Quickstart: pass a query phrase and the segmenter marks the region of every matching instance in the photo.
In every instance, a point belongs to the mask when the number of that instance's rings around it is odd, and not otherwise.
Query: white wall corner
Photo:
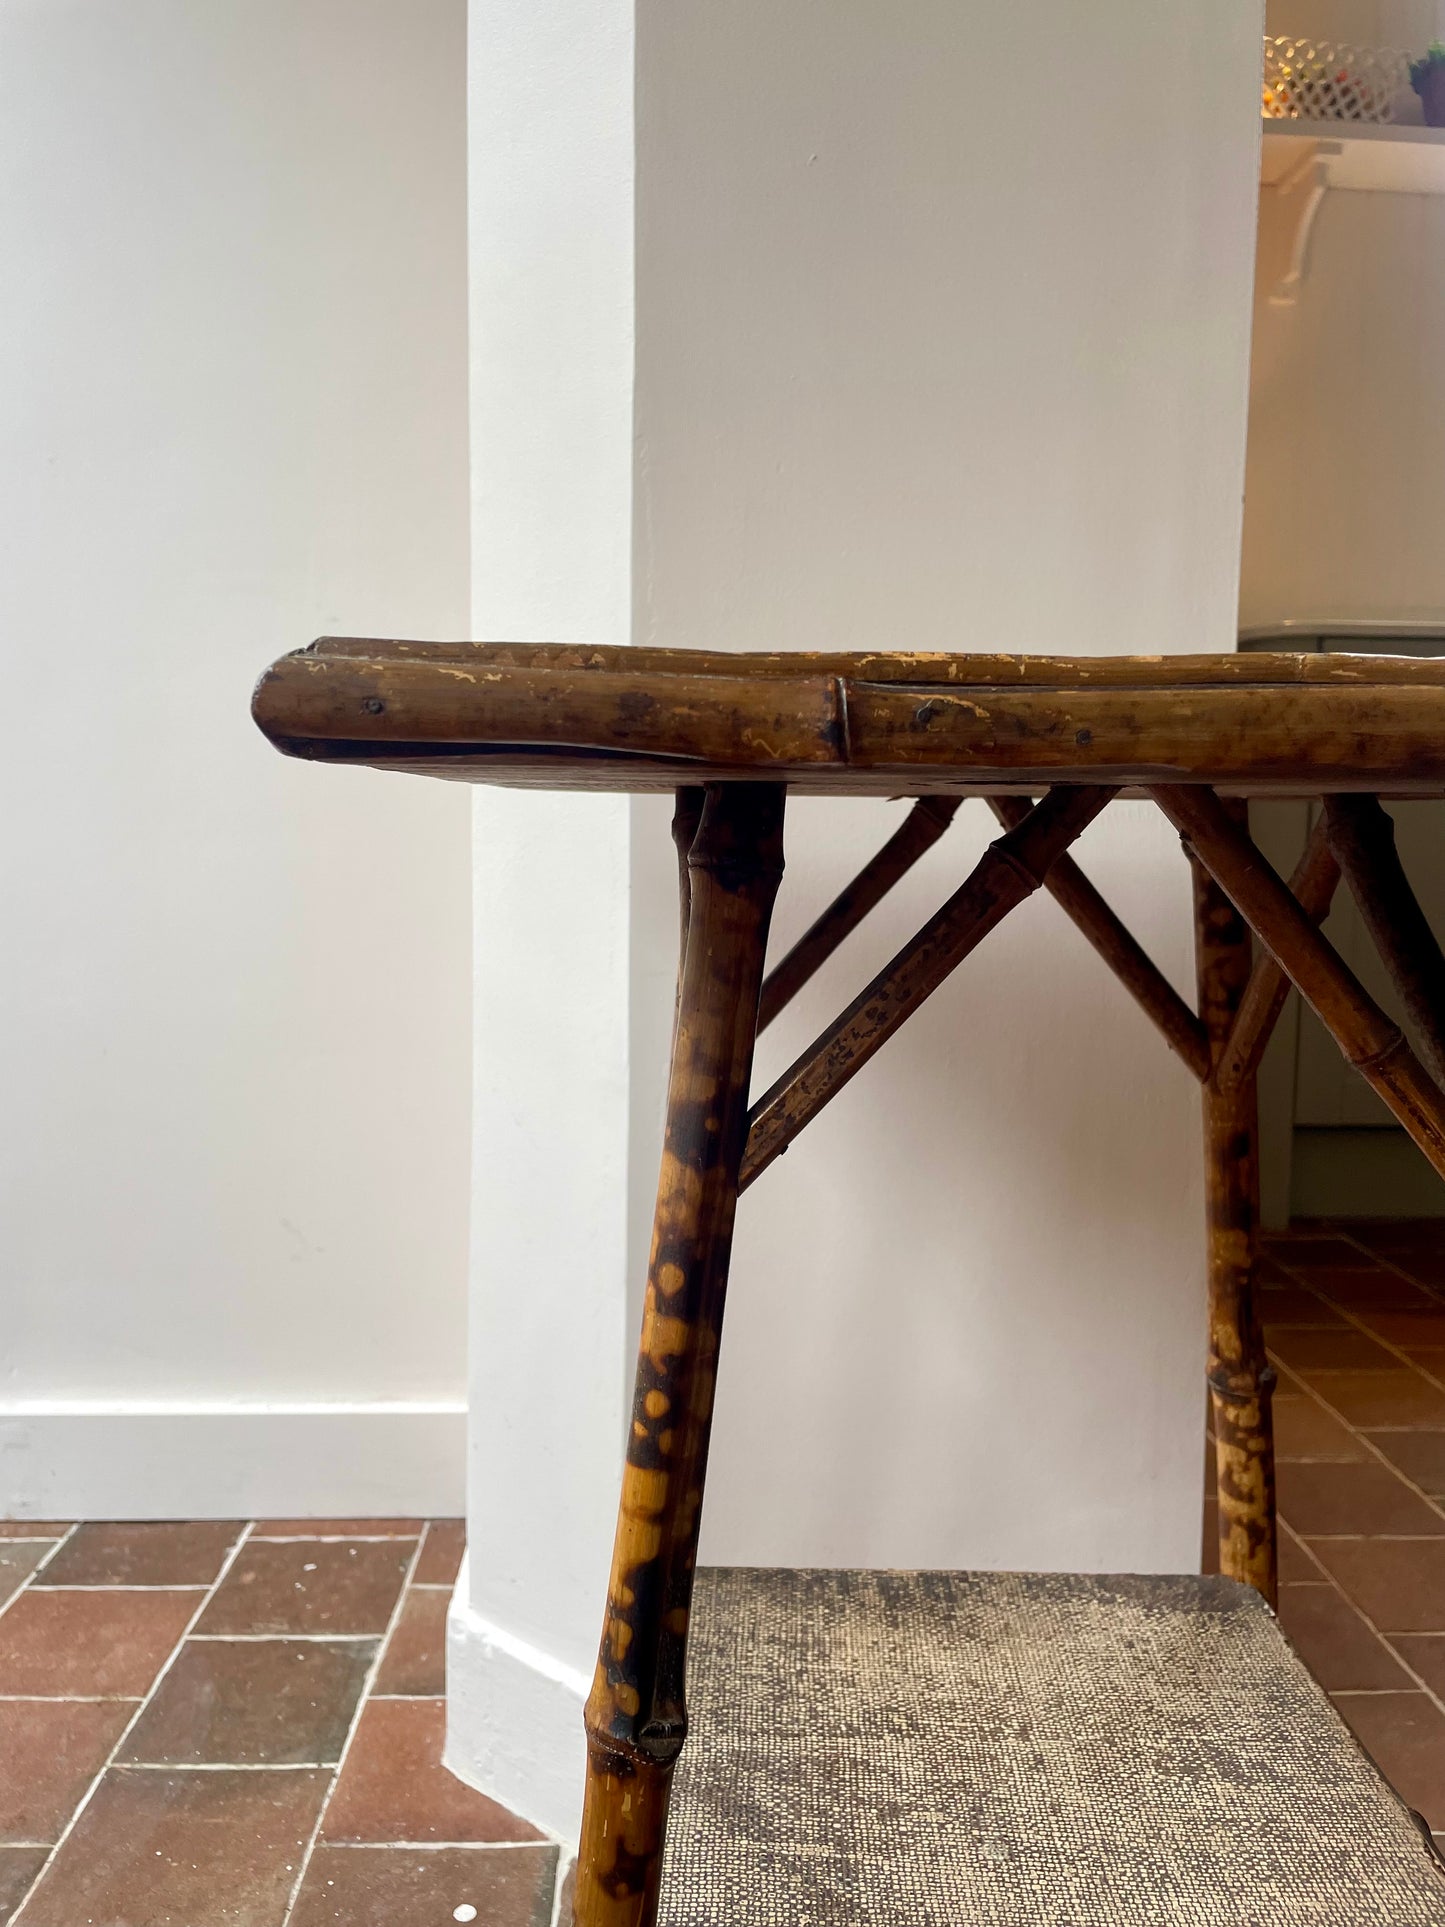
[[[579,1836],[585,1769],[584,1703],[590,1682],[583,1673],[482,1616],[469,1602],[469,1577],[464,1564],[452,1601],[447,1629],[447,1732],[445,1764],[455,1775],[555,1837],[570,1854]]]

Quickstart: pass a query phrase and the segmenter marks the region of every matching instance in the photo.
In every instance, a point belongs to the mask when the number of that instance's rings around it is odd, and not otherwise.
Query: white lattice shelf
[[[1324,170],[1326,187],[1346,190],[1445,194],[1445,130],[1414,125],[1357,123],[1344,121],[1266,120],[1263,131],[1261,181],[1268,185],[1281,186],[1290,176],[1316,165]]]

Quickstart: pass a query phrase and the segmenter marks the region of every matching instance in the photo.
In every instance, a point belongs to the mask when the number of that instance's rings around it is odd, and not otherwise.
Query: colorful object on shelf
[[[1409,76],[1411,87],[1421,100],[1425,124],[1432,127],[1445,127],[1445,44],[1435,40],[1430,46],[1424,56],[1409,63]]]
[[[1398,102],[1413,79],[1413,68],[1406,54],[1392,49],[1354,47],[1332,42],[1278,36],[1265,38],[1262,111],[1265,118],[1384,124],[1396,120]]]

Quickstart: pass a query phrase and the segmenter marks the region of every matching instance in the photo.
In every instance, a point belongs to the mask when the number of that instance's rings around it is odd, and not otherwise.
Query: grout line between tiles
[[[1358,1459],[1344,1458],[1337,1456],[1294,1454],[1276,1454],[1276,1464],[1306,1464],[1347,1465],[1361,1463]]]
[[[1435,1690],[1411,1664],[1407,1655],[1396,1646],[1392,1637],[1387,1634],[1327,1569],[1321,1566],[1326,1581],[1335,1591],[1345,1606],[1363,1622],[1407,1676],[1439,1711],[1445,1714],[1445,1696]],[[1438,1513],[1441,1509],[1430,1496],[1373,1446],[1369,1437],[1342,1414],[1334,1413],[1347,1432],[1359,1442],[1375,1461],[1380,1463]],[[1285,1367],[1280,1366],[1281,1378],[1293,1380],[1301,1391],[1332,1412],[1333,1408]],[[1296,1284],[1307,1290],[1315,1289],[1291,1270],[1287,1261],[1280,1261],[1283,1269],[1290,1273]],[[1286,1519],[1281,1521],[1308,1553],[1308,1546]],[[1340,1305],[1341,1314],[1350,1318],[1348,1310]],[[1350,1240],[1363,1250],[1356,1240]],[[1401,1633],[1401,1637],[1416,1637]],[[1416,1430],[1433,1428],[1410,1428]]]
[[[554,1880],[554,1885],[549,1927],[561,1927],[560,1916],[563,1890],[575,1856],[569,1856],[564,1849],[559,1848]]]
[[[190,1619],[176,1640],[168,1657],[119,1735],[10,1917],[9,1927],[18,1927],[32,1898],[94,1797],[101,1782],[174,1664],[190,1631],[231,1569],[247,1539],[251,1527],[247,1524],[242,1528],[210,1587],[202,1594]]]
[[[136,1695],[72,1694],[10,1694],[0,1693],[0,1704],[17,1703],[65,1704],[72,1703],[119,1704],[141,1705],[141,1697]]]
[[[1332,1234],[1340,1237],[1370,1258],[1374,1264],[1383,1269],[1393,1271],[1405,1280],[1438,1302],[1442,1302],[1442,1294],[1432,1285],[1426,1282],[1395,1260],[1375,1251],[1349,1230],[1339,1230]]]
[[[16,1601],[29,1592],[37,1575],[44,1570],[78,1529],[78,1523],[71,1526],[64,1536],[54,1542],[49,1553],[42,1558],[32,1572],[27,1574],[23,1582],[10,1597],[0,1604],[0,1620],[15,1605]],[[21,1543],[36,1543],[34,1540]]]
[[[280,1927],[288,1927],[299,1898],[330,1805],[335,1796],[350,1751],[364,1713],[390,1638],[400,1620],[408,1589],[420,1558],[426,1535],[424,1530],[414,1543],[385,1631],[378,1641],[339,1752],[338,1760],[309,1837],[300,1855],[295,1879],[291,1887]]]
[[[424,1534],[408,1534],[381,1535],[339,1534],[253,1535],[251,1543],[260,1544],[398,1544],[419,1543]]]
[[[1350,1542],[1439,1544],[1445,1533],[1418,1534],[1363,1533],[1305,1532],[1298,1528],[1292,1528],[1308,1545],[1317,1542]]]
[[[1333,1585],[1333,1581],[1329,1579],[1320,1563],[1315,1557],[1297,1531],[1281,1516],[1276,1507],[1276,1522],[1277,1530],[1287,1534],[1309,1565],[1321,1575],[1321,1582]],[[1278,1582],[1293,1584],[1314,1584],[1319,1582],[1313,1580]]]
[[[1409,1687],[1384,1688],[1328,1689],[1325,1696],[1333,1701],[1344,1699],[1394,1697],[1428,1697],[1418,1689]]]
[[[1445,1507],[1397,1466],[1373,1443],[1369,1432],[1363,1431],[1334,1407],[1288,1367],[1275,1360],[1279,1382],[1287,1381],[1301,1394],[1312,1399],[1338,1420],[1347,1432],[1363,1446],[1371,1461],[1382,1466],[1414,1493],[1441,1518],[1445,1520]],[[1412,1433],[1439,1428],[1422,1427],[1384,1428],[1374,1427],[1372,1431],[1403,1431]],[[1344,1316],[1350,1316],[1344,1307],[1339,1308]],[[1349,1463],[1358,1461],[1335,1461],[1339,1463]]]
[[[60,1583],[37,1587],[34,1590],[48,1594],[89,1593],[146,1593],[206,1592],[210,1590],[210,1583],[185,1582],[187,1583],[143,1585],[139,1584],[107,1583],[77,1584]]]
[[[321,1844],[326,1851],[367,1852],[390,1852],[401,1851],[412,1852],[469,1850],[489,1853],[502,1851],[558,1847],[557,1840],[548,1837],[535,1840],[519,1841],[515,1840],[490,1842],[429,1840],[425,1841],[373,1842],[327,1841]]]
[[[189,1643],[262,1643],[297,1642],[331,1644],[346,1643],[365,1643],[384,1640],[391,1629],[389,1624],[381,1631],[365,1633],[315,1633],[293,1632],[255,1633],[188,1633],[185,1637]]]
[[[336,1771],[336,1762],[228,1762],[180,1760],[160,1761],[118,1761],[109,1769],[115,1772],[275,1772],[280,1773],[299,1772]]]

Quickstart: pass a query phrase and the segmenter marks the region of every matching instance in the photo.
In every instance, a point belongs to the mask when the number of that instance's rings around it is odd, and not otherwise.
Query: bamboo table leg
[[[782,868],[783,789],[777,785],[710,785],[687,861],[690,903],[673,1047],[666,1128],[633,1407],[602,1645],[586,1712],[589,1764],[574,1902],[577,1927],[647,1927],[655,1919],[670,1782],[686,1731],[684,1680],[686,1638],[729,1256],[768,923]]]
[[[1225,1045],[1252,969],[1249,925],[1199,863],[1193,863],[1199,1009],[1211,1043],[1213,1070],[1203,1086],[1208,1244],[1209,1343],[1208,1378],[1215,1427],[1221,1573],[1254,1586],[1273,1605],[1277,1591],[1274,1467],[1270,1400],[1275,1376],[1267,1360],[1253,1293],[1258,1194],[1256,1084],[1253,1069],[1227,1084],[1220,1078]]]

